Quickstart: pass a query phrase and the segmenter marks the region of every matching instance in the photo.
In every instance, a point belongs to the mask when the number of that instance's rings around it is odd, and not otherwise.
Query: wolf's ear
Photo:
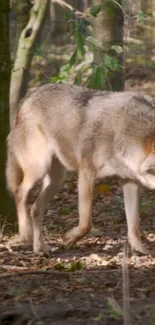
[[[146,138],[145,137],[144,144],[144,150],[146,154],[146,155],[151,154],[149,153],[155,154],[155,136],[153,135],[154,136],[150,136]]]

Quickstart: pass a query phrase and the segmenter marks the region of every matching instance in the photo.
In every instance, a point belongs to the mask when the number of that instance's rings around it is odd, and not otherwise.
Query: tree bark
[[[9,90],[10,86],[11,66],[10,54],[9,41],[9,0],[1,0],[0,3],[0,227],[1,229],[6,219],[10,222],[13,214],[14,214],[13,210],[13,206],[10,199],[9,194],[7,193],[5,181],[5,173],[6,151],[6,138],[8,134],[9,130]]]
[[[145,59],[145,64],[148,65],[149,60],[150,62],[150,58],[153,54],[154,50],[154,45],[155,27],[154,20],[149,17],[148,17],[144,19],[144,20],[140,25],[139,23],[138,30],[139,28],[141,38],[144,40],[145,47],[143,51],[144,61]],[[155,10],[155,1],[151,0],[141,0],[141,9],[144,14],[148,15],[152,15],[152,14]]]
[[[101,12],[97,16],[97,18],[94,18],[93,27],[93,31],[95,38],[99,40],[102,44],[105,51],[113,45],[123,46],[123,33],[124,19],[122,11],[120,7],[122,4],[122,0],[117,0],[118,5],[112,1],[94,0],[92,5],[102,4],[102,8]],[[125,77],[124,74],[124,69],[119,70],[121,71],[115,71],[108,79],[105,86],[106,89],[116,91],[120,91],[124,90]],[[94,54],[94,59],[96,63],[104,63],[104,53],[95,49]],[[124,66],[124,53],[122,52],[118,57],[118,62],[123,68]],[[117,54],[113,51],[109,51],[110,55],[114,56]]]
[[[16,35],[15,44],[14,53],[16,53],[18,46],[19,36],[20,38],[21,33],[26,26],[29,20],[29,16],[32,5],[30,1],[26,0],[12,0],[11,5],[11,7],[14,12],[16,16]]]
[[[31,63],[33,56],[33,49],[36,42],[40,33],[49,4],[49,0],[36,0],[30,12],[30,18],[28,24],[22,32],[20,37],[17,51],[13,71],[11,77],[10,100],[10,125],[12,129],[18,110],[19,101],[24,97],[27,91],[29,78],[29,72]]]
[[[153,0],[141,0],[141,8],[143,12],[143,13],[148,14],[152,14],[154,7],[155,9],[155,4]]]

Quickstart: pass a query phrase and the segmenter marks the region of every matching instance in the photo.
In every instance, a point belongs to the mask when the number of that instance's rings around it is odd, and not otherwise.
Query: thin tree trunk
[[[5,178],[5,173],[6,151],[6,138],[8,134],[9,130],[9,90],[10,86],[11,66],[10,56],[9,41],[9,0],[1,0],[0,3],[0,227],[1,229],[6,219],[10,222],[12,213],[13,213],[12,208],[12,204],[6,189]]]
[[[93,3],[95,5],[102,4],[102,8],[101,12],[97,16],[97,18],[94,18],[93,31],[95,36],[102,44],[106,51],[108,49],[113,45],[123,46],[123,31],[124,19],[122,11],[120,7],[122,4],[122,0],[117,0],[118,5],[112,1],[94,0]],[[119,70],[121,71],[112,72],[114,73],[109,77],[105,87],[108,89],[111,89],[115,91],[120,91],[124,89],[124,84],[125,80],[124,73],[124,69]],[[103,52],[95,50],[94,54],[94,58],[95,62],[100,63],[104,63]],[[118,62],[123,68],[124,66],[124,53],[122,52],[118,57]],[[117,54],[113,51],[109,51],[109,54],[113,56]]]
[[[49,0],[36,0],[35,3],[30,12],[30,18],[28,24],[22,32],[20,37],[13,70],[11,77],[10,100],[10,125],[12,129],[18,110],[19,101],[24,97],[27,91],[29,78],[29,72],[31,63],[33,56],[33,49],[41,30],[49,3]]]
[[[11,5],[11,7],[14,12],[16,16],[16,36],[15,41],[14,54],[16,53],[18,46],[19,36],[20,38],[21,33],[26,26],[29,20],[29,16],[32,6],[31,2],[30,2],[26,0],[12,0]]]
[[[148,14],[152,14],[153,10],[153,7],[155,7],[154,1],[152,0],[141,0],[141,8],[143,12],[143,13]]]
[[[141,28],[140,33],[141,37],[144,41],[145,47],[143,53],[143,61],[145,60],[146,67],[149,64],[150,58],[153,54],[154,50],[154,43],[155,31],[155,27],[154,20],[149,17],[148,17],[140,24],[142,25],[138,27]],[[155,10],[155,1],[151,0],[141,0],[141,9],[144,14],[148,15],[152,15],[152,14]]]

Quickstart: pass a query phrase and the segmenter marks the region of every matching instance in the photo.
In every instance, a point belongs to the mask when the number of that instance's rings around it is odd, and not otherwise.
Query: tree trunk
[[[8,134],[9,130],[9,90],[10,86],[11,64],[10,58],[9,39],[9,0],[1,0],[0,3],[0,229],[6,221],[12,222],[12,218],[14,213],[12,208],[12,204],[6,189],[5,178],[5,173],[6,151],[6,138]]]
[[[11,7],[14,12],[16,16],[16,35],[15,44],[14,53],[16,53],[18,46],[19,36],[20,38],[21,33],[26,26],[29,20],[29,16],[31,8],[32,8],[32,3],[27,0],[12,0],[11,5]]]
[[[143,13],[148,14],[152,14],[153,10],[153,7],[155,7],[154,1],[152,0],[141,0],[141,8],[143,12]]]
[[[154,51],[155,27],[154,20],[150,18],[150,16],[146,18],[145,18],[143,22],[137,27],[139,27],[140,35],[144,42],[145,46],[144,50],[143,51],[143,57],[144,57],[143,61],[145,61],[145,65],[147,66],[148,65],[150,61],[150,57],[153,55]],[[144,14],[148,15],[152,15],[152,14],[155,10],[155,1],[153,0],[141,0],[141,9]]]
[[[94,18],[93,29],[94,34],[96,39],[98,39],[102,44],[105,51],[111,47],[112,45],[116,45],[123,46],[123,31],[124,19],[122,11],[120,7],[122,4],[122,0],[117,0],[118,6],[115,2],[111,1],[98,0],[94,0],[92,5],[102,4],[102,8],[101,12],[97,16],[97,18]],[[115,71],[108,79],[105,86],[106,89],[116,91],[122,91],[124,88],[125,77],[124,76],[124,69],[119,70],[121,71]],[[104,53],[95,49],[94,56],[94,61],[97,63],[103,63],[103,57]],[[118,63],[124,68],[124,53],[123,52],[118,56]],[[115,51],[108,51],[110,55],[114,56],[116,55]]]
[[[29,73],[30,67],[34,52],[33,50],[41,30],[44,20],[49,4],[49,0],[36,0],[30,12],[30,18],[28,24],[22,32],[20,37],[17,51],[13,71],[11,77],[10,100],[10,125],[12,129],[18,110],[19,101],[24,97],[27,91],[29,78]]]

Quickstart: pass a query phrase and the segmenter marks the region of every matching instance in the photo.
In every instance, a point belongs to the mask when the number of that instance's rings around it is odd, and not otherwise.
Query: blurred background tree
[[[3,224],[6,219],[8,215],[13,213],[12,209],[12,205],[8,194],[6,189],[5,178],[5,174],[6,148],[6,139],[9,129],[9,92],[10,88],[11,66],[10,54],[9,33],[9,0],[1,0],[0,5],[0,225],[2,229]]]
[[[111,1],[97,0],[93,0],[93,5],[98,5],[102,4],[101,10],[97,16],[93,23],[93,29],[94,37],[100,41],[106,52],[108,51],[108,54],[118,60],[118,64],[123,67],[114,72],[110,70],[106,77],[105,88],[111,90],[120,91],[124,89],[125,76],[124,69],[124,55],[123,44],[124,22],[124,18],[122,8],[121,10],[122,4],[122,0],[118,0],[117,3]],[[95,62],[100,63],[106,64],[106,57],[98,50],[94,50],[94,56]],[[118,52],[120,47],[120,53]]]

